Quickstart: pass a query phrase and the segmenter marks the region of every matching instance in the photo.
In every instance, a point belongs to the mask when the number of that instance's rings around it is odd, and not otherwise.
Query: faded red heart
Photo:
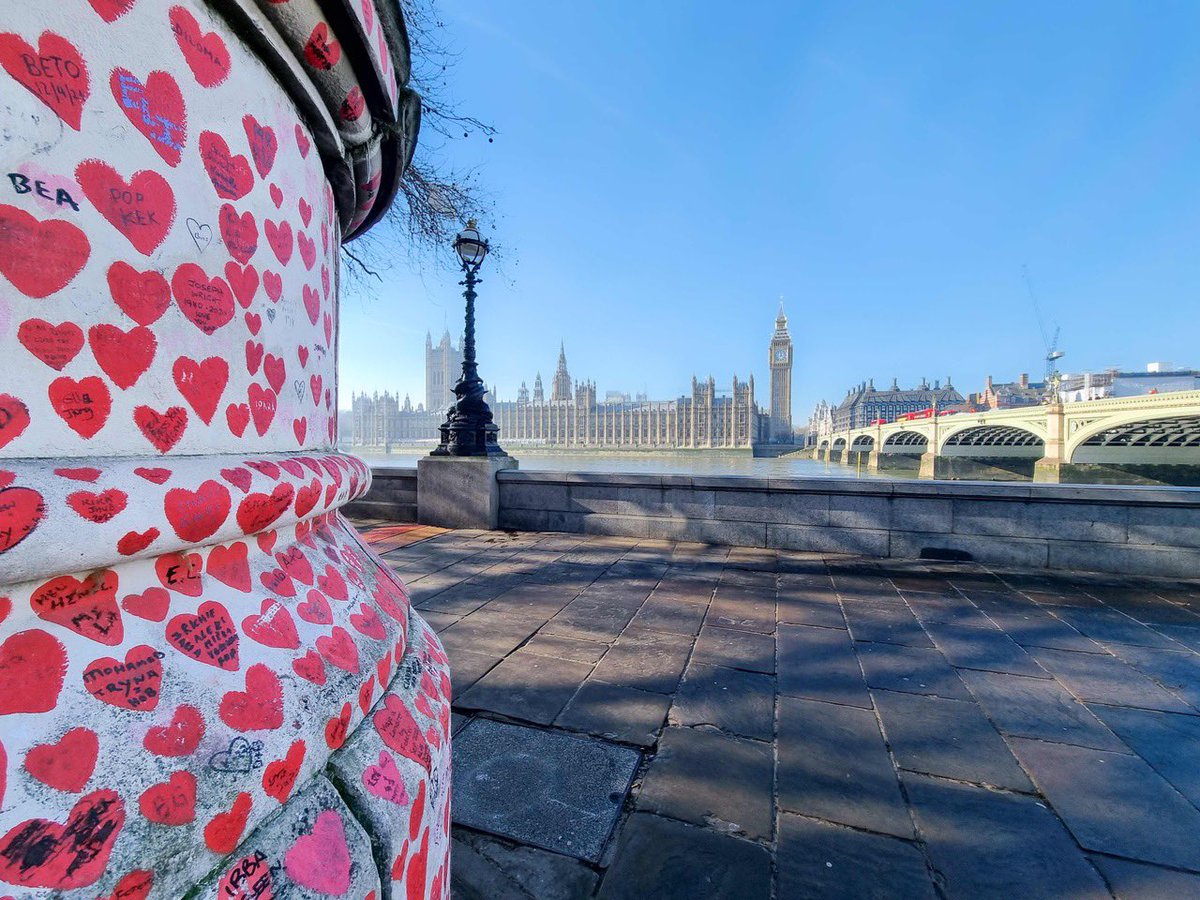
[[[208,573],[226,585],[247,594],[251,589],[251,580],[248,559],[248,547],[244,542],[238,541],[227,546],[218,544],[212,547],[208,556],[207,567]]]
[[[231,497],[227,488],[215,480],[206,480],[194,491],[183,488],[175,488],[168,491],[164,498],[164,511],[178,537],[190,543],[198,543],[214,534],[226,520],[231,509]]]
[[[12,549],[19,544],[35,530],[45,516],[46,510],[42,495],[34,489],[23,487],[10,487],[0,490],[0,554]]]
[[[157,340],[153,332],[147,327],[137,326],[127,332],[111,324],[97,324],[88,329],[88,341],[96,361],[117,387],[123,390],[132,387],[153,362],[157,347]]]
[[[360,670],[360,664],[358,648],[349,632],[341,626],[334,626],[330,635],[317,638],[316,643],[317,650],[327,662],[351,674],[358,674]]]
[[[138,617],[157,622],[163,621],[169,611],[170,601],[170,594],[166,589],[159,587],[148,587],[140,594],[129,594],[122,601],[121,606],[127,612]]]
[[[325,737],[327,744],[331,750],[336,750],[342,746],[347,735],[352,712],[351,703],[345,702],[339,715],[328,720],[325,729]]]
[[[163,670],[161,661],[162,653],[149,645],[141,645],[128,650],[123,661],[110,657],[103,657],[95,660],[84,668],[82,679],[84,686],[95,699],[119,708],[138,711],[151,711],[156,707],[160,699]]]
[[[35,589],[30,596],[30,605],[34,613],[42,619],[62,626],[82,636],[108,646],[115,646],[121,643],[124,635],[122,619],[115,595],[118,584],[118,574],[111,570],[98,570],[78,579],[70,575],[59,576],[44,583]]]
[[[24,295],[36,299],[44,298],[60,290],[72,281],[88,260],[91,247],[85,233],[72,223],[53,219],[42,221],[16,207],[0,204],[0,273]]]
[[[186,770],[172,773],[168,781],[153,785],[144,791],[139,798],[139,808],[143,816],[150,821],[167,826],[178,826],[192,822],[195,817],[196,789],[196,777]]]
[[[172,618],[166,628],[166,639],[176,649],[188,657],[204,664],[228,671],[236,671],[240,668],[239,655],[239,636],[232,619],[225,607],[216,601],[205,601],[195,613],[183,613]]]
[[[265,646],[286,649],[296,649],[299,645],[299,637],[293,620],[287,608],[277,601],[268,598],[262,601],[259,614],[248,616],[242,620],[242,628],[247,637]]]
[[[301,677],[317,685],[323,685],[326,680],[325,667],[323,659],[316,651],[310,650],[303,656],[292,661],[292,668]]]
[[[0,65],[21,85],[56,114],[63,122],[75,130],[80,132],[82,111],[90,94],[90,82],[87,66],[79,51],[70,41],[51,31],[41,33],[36,49],[19,36],[11,33],[0,34]]]
[[[399,696],[389,693],[384,700],[384,705],[373,714],[372,719],[374,725],[384,743],[395,752],[419,764],[428,772],[432,764],[431,753],[418,724]]]
[[[293,234],[290,224],[285,221],[277,223],[267,218],[264,222],[264,230],[268,243],[271,247],[274,254],[281,264],[286,266],[290,259],[293,251]]]
[[[273,166],[278,147],[278,143],[274,130],[270,127],[261,125],[253,115],[247,113],[242,120],[243,126],[250,146],[251,154],[260,177],[265,178]]]
[[[84,343],[83,331],[75,323],[65,322],[56,326],[44,320],[34,318],[22,322],[18,330],[18,340],[27,350],[44,363],[59,372],[76,357]]]
[[[149,752],[166,757],[179,757],[191,755],[197,748],[206,730],[203,716],[196,707],[183,703],[174,712],[171,720],[167,725],[150,727],[143,740],[143,745]]]
[[[129,317],[142,326],[149,326],[159,319],[170,304],[170,288],[162,273],[156,270],[140,272],[126,263],[117,261],[110,266],[107,273],[108,286],[114,301]]]
[[[266,529],[283,515],[289,509],[294,493],[291,483],[281,483],[269,494],[257,493],[249,494],[240,502],[237,513],[237,521],[245,534],[253,534]]]
[[[277,675],[266,664],[258,663],[248,669],[245,676],[246,691],[228,691],[220,701],[219,716],[225,724],[239,732],[277,729],[283,725],[283,702],[282,687]]]
[[[96,791],[80,799],[68,814],[65,824],[45,819],[29,819],[13,827],[0,840],[0,880],[25,887],[39,887],[63,891],[90,886],[104,874],[111,852],[124,824],[125,814],[123,805],[116,791],[105,789]]]
[[[129,497],[123,490],[111,488],[101,492],[79,491],[71,493],[67,498],[68,505],[81,517],[94,523],[101,524],[108,522],[125,509]]]
[[[175,198],[170,184],[159,174],[151,170],[137,171],[127,183],[113,167],[102,161],[93,159],[80,163],[75,170],[76,179],[93,206],[119,231],[124,235],[138,252],[148,256],[161,244],[169,231],[175,215]]]
[[[76,727],[66,732],[58,742],[39,745],[29,750],[24,761],[24,767],[32,776],[44,784],[61,791],[72,793],[81,792],[93,774],[98,753],[99,742],[95,732],[85,727]]]
[[[228,363],[220,357],[210,357],[198,362],[188,357],[180,357],[175,362],[172,369],[173,378],[177,387],[184,398],[205,424],[210,424],[218,406],[221,397],[228,382],[229,370]]]
[[[143,532],[130,531],[117,541],[118,552],[122,555],[129,556],[139,553],[151,545],[160,535],[160,531],[156,527],[152,527]]]
[[[185,7],[177,5],[171,8],[169,15],[172,31],[185,60],[201,87],[212,88],[224,82],[230,73],[231,63],[229,52],[222,38],[215,32],[203,32],[193,16]]]
[[[237,200],[246,195],[252,189],[254,180],[249,161],[244,155],[233,156],[224,138],[213,131],[202,131],[199,140],[199,148],[202,164],[219,198],[230,200]]]
[[[182,437],[187,427],[188,417],[186,409],[179,406],[174,406],[161,413],[148,406],[135,406],[134,420],[144,437],[161,453],[165,453],[175,446]]]
[[[138,476],[158,485],[164,484],[170,477],[173,472],[169,469],[157,467],[138,467],[134,471]]]
[[[210,335],[230,322],[235,312],[233,294],[226,282],[218,276],[209,278],[202,268],[194,263],[184,263],[178,267],[172,277],[171,286],[177,303],[184,316],[205,334]]]
[[[230,255],[238,262],[244,265],[248,263],[256,251],[258,243],[258,228],[253,214],[249,211],[239,214],[231,204],[226,203],[221,206],[218,218],[222,238]]]
[[[293,788],[306,754],[306,741],[297,739],[290,746],[285,758],[271,762],[266,766],[262,779],[262,783],[265,793],[281,803],[285,803]]]
[[[302,620],[314,624],[329,625],[333,623],[332,611],[328,601],[320,591],[313,589],[308,592],[306,600],[297,605],[297,613]]]
[[[115,68],[110,77],[110,89],[118,106],[137,130],[149,140],[152,147],[168,165],[174,167],[179,164],[187,135],[187,116],[183,96],[175,79],[166,71],[151,71],[144,83],[125,68]]]
[[[231,433],[237,437],[241,437],[250,421],[250,408],[248,404],[231,404],[226,407],[226,420]]]

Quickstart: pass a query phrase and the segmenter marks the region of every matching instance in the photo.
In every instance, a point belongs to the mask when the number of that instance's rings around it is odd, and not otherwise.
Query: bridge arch
[[[929,443],[928,437],[919,431],[907,429],[891,433],[884,441],[880,451],[886,453],[897,453],[910,454],[923,453],[927,450]]]
[[[1045,450],[1045,438],[1040,427],[1000,423],[990,424],[965,424],[940,435],[939,456],[972,457],[1005,457],[1042,458]]]
[[[1064,460],[1071,463],[1200,464],[1200,413],[1158,417],[1146,417],[1124,416],[1122,421],[1107,417],[1081,425],[1070,436],[1064,449]]]

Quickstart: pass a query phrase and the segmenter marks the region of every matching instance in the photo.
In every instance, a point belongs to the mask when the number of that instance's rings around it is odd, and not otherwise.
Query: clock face
[[[777,348],[774,353],[774,358],[776,362],[787,362],[788,352],[786,348]]]

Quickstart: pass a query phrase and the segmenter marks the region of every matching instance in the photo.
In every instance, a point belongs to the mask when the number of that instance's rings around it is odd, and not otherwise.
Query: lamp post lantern
[[[473,218],[456,237],[453,245],[466,276],[462,282],[466,304],[462,372],[453,390],[458,400],[448,410],[447,419],[440,427],[440,443],[431,456],[482,457],[507,457],[506,453],[498,444],[498,427],[494,424],[492,414],[485,400],[486,387],[478,374],[475,347],[475,321],[474,308],[476,297],[477,273],[489,250],[489,242],[480,235],[476,222]]]

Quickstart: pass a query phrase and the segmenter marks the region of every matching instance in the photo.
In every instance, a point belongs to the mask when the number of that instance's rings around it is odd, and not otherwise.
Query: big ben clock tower
[[[787,320],[781,300],[774,332],[770,343],[769,358],[771,376],[770,389],[770,438],[772,443],[791,443],[793,439],[791,414],[792,402],[791,390],[793,345],[787,326]]]

